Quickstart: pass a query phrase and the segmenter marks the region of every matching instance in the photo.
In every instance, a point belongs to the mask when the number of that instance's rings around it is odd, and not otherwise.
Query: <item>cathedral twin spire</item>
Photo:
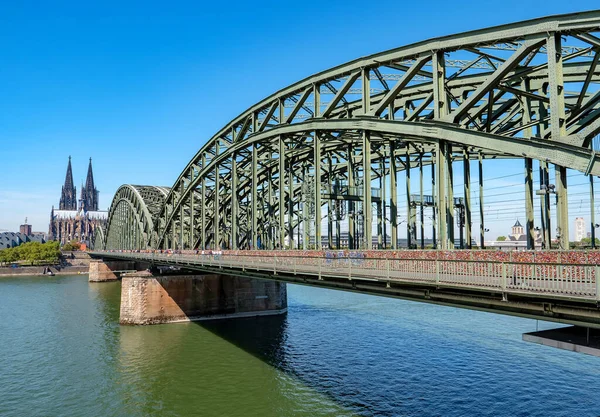
[[[92,165],[92,161],[90,157],[85,186],[82,187],[80,204],[79,208],[84,211],[98,211],[98,191],[95,187],[94,183]],[[65,183],[62,190],[59,207],[60,210],[77,210],[76,186],[74,186],[71,162],[71,157],[70,155],[66,174]]]
[[[76,189],[74,185],[72,173],[71,160],[71,156],[69,156],[69,160],[67,170],[65,182],[64,186],[62,187],[62,191],[59,206],[59,210],[77,210],[77,206]]]
[[[90,158],[89,163],[85,186],[82,190],[81,197],[81,208],[85,211],[98,211],[98,192],[94,184],[93,174],[92,167],[92,158]]]

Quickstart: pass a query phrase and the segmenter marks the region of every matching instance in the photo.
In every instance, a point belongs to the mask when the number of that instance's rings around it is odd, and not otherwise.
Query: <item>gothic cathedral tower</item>
[[[84,212],[91,211],[98,211],[98,191],[95,187],[94,182],[92,167],[92,160],[90,157],[89,163],[85,186],[82,190],[81,195],[81,208]]]
[[[71,160],[71,156],[69,156],[69,160],[66,174],[65,183],[63,187],[59,204],[59,210],[77,210],[77,198],[76,189],[74,185],[72,173]]]
[[[58,240],[62,245],[73,240],[84,243],[89,246],[93,244],[97,229],[106,226],[108,212],[99,210],[99,193],[95,186],[94,182],[92,166],[90,158],[85,186],[82,186],[80,203],[78,208],[76,189],[74,185],[71,162],[71,157],[69,156],[66,178],[63,186],[58,210],[52,209],[50,217],[49,234],[49,240]]]

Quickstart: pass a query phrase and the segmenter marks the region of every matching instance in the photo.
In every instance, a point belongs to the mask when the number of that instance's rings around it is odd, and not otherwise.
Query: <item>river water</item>
[[[88,284],[86,276],[0,278],[0,416],[418,416],[600,416],[600,359],[523,342],[520,334],[535,330],[537,321],[446,307],[293,285],[288,285],[289,307],[288,316],[139,327],[119,327],[120,282]],[[540,329],[556,325],[539,322]]]

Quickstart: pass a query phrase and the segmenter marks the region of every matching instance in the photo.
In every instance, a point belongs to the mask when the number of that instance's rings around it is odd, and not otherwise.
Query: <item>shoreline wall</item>
[[[44,270],[47,266],[28,266],[24,267],[13,268],[9,267],[0,267],[0,277],[19,276],[23,276],[42,275]],[[89,268],[88,266],[67,266],[63,267],[57,266],[49,266],[50,270],[56,275],[67,275],[88,274]]]

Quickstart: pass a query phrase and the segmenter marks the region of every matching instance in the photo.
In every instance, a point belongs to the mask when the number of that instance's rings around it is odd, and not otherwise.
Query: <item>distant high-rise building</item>
[[[31,235],[32,233],[32,226],[28,224],[27,223],[27,217],[25,220],[25,223],[19,227],[19,233],[26,235]]]
[[[48,239],[53,240],[58,240],[63,244],[73,240],[84,242],[88,244],[92,243],[95,235],[96,229],[105,225],[107,220],[107,211],[100,211],[99,206],[98,191],[95,187],[94,182],[91,158],[89,163],[85,186],[82,186],[81,195],[78,208],[76,196],[76,189],[73,182],[71,162],[71,157],[69,156],[66,178],[62,190],[59,205],[59,209],[55,210],[53,205],[51,212]]]
[[[575,228],[575,241],[577,242],[581,241],[585,236],[586,238],[586,232],[585,221],[583,217],[577,217],[574,222]]]

